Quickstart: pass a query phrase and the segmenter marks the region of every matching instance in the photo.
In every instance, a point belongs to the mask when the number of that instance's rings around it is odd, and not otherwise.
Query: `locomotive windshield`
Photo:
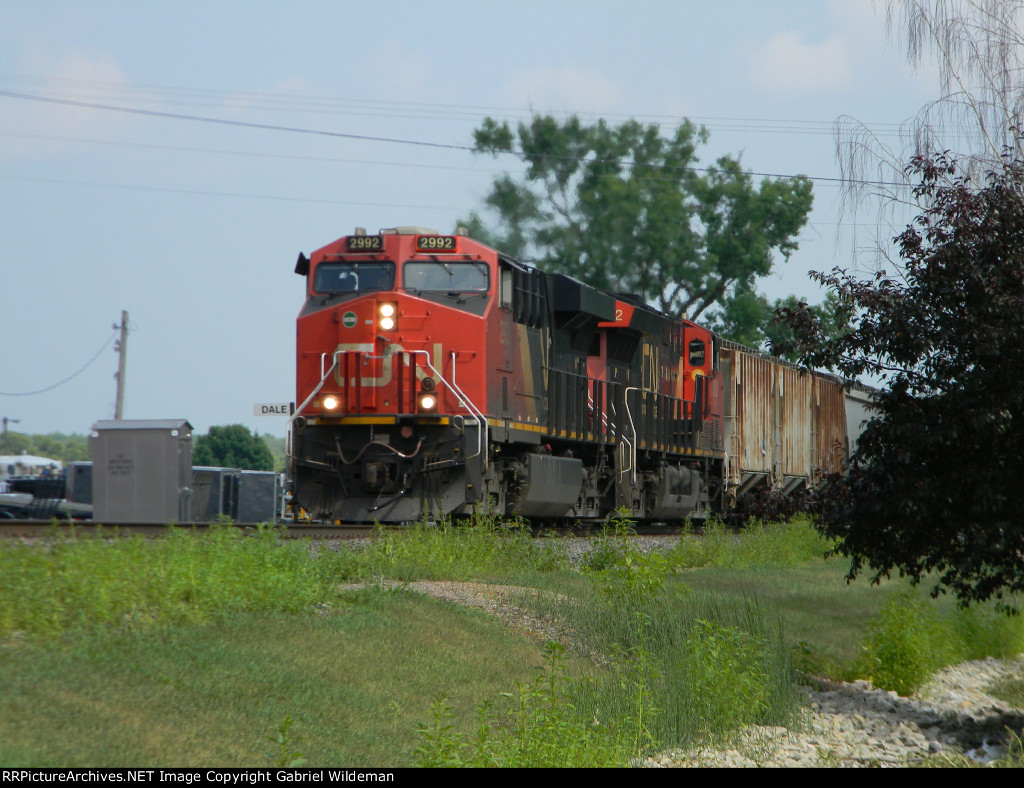
[[[316,293],[348,293],[389,290],[393,289],[395,268],[394,263],[377,261],[355,262],[325,262],[318,265],[315,270],[313,289]]]
[[[418,292],[475,293],[487,293],[489,286],[489,275],[487,266],[481,263],[451,262],[432,261],[430,262],[406,262],[403,268],[403,283],[405,291]]]

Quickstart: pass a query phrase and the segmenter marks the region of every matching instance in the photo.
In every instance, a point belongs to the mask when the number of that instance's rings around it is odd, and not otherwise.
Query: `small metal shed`
[[[93,463],[93,516],[95,521],[107,524],[133,522],[150,523],[187,522],[191,520],[192,448],[192,427],[186,419],[132,420],[100,421],[92,426],[89,442]]]
[[[241,522],[256,523],[273,523],[277,518],[278,494],[278,478],[276,473],[266,471],[242,470],[240,476],[237,519]]]
[[[240,469],[214,466],[194,466],[193,474],[192,521],[197,522],[215,522],[223,515],[236,520]]]
[[[208,466],[196,466],[193,470],[193,486],[192,519],[198,522],[213,522],[224,515],[237,522],[246,523],[274,522],[278,519],[279,485],[278,475],[272,472]]]

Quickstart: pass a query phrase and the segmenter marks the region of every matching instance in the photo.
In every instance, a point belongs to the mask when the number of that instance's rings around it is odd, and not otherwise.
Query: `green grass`
[[[822,558],[829,546],[805,523],[757,525],[739,536],[713,524],[703,539],[687,537],[671,552],[644,555],[624,536],[623,523],[605,535],[582,571],[571,569],[557,539],[530,539],[522,529],[479,520],[470,526],[445,524],[381,533],[365,549],[311,550],[308,543],[286,541],[272,528],[247,538],[226,527],[201,536],[178,528],[161,539],[58,538],[40,544],[0,543],[0,764],[23,766],[269,766],[302,758],[306,765],[626,765],[633,756],[665,746],[726,739],[739,725],[788,723],[797,713],[797,671],[841,679],[867,677],[909,690],[942,661],[1015,654],[1024,649],[1024,619],[1005,617],[986,607],[959,612],[949,599],[931,600],[900,581],[846,584],[846,563]],[[519,604],[573,632],[580,648],[561,655],[479,610],[433,600],[377,582],[383,578],[472,580],[526,586]]]
[[[785,640],[794,655],[794,665],[803,673],[840,680],[871,679],[877,686],[907,694],[916,689],[931,672],[949,664],[991,656],[1006,658],[1024,652],[1024,616],[1007,616],[990,603],[961,610],[950,597],[929,598],[926,583],[916,589],[898,578],[873,585],[863,579],[847,583],[848,562],[834,557],[798,566],[735,568],[706,568],[683,571],[679,576],[694,592],[703,592],[724,603],[738,604],[754,598],[763,610],[779,617]]]
[[[749,599],[721,602],[705,594],[693,594],[680,580],[678,553],[640,552],[619,523],[599,539],[584,565],[582,583],[563,590],[563,597],[535,596],[532,603],[543,613],[568,625],[587,649],[611,659],[613,668],[574,690],[575,703],[584,718],[629,721],[634,756],[666,743],[681,744],[723,736],[743,724],[781,724],[793,718],[797,701],[790,653],[780,631],[778,616]]]
[[[319,560],[311,561],[308,546],[295,542],[284,542],[273,528],[262,529],[256,536],[245,536],[226,525],[201,536],[184,529],[171,529],[168,535],[155,540],[132,537],[113,540],[100,537],[55,538],[45,544],[3,543],[0,547],[0,636],[15,631],[33,636],[49,636],[80,627],[144,628],[158,624],[194,622],[251,611],[298,612],[330,597],[337,578],[348,575],[353,557],[347,552],[326,552]]]
[[[670,560],[676,567],[688,569],[707,567],[722,569],[735,568],[791,567],[821,562],[833,545],[816,532],[806,516],[800,515],[788,523],[775,524],[752,521],[738,535],[713,517],[708,520],[700,535],[685,534],[671,553]]]
[[[841,561],[831,560],[807,566],[775,568],[739,569],[702,569],[684,572],[680,579],[695,590],[728,605],[756,599],[761,607],[780,617],[787,644],[795,653],[797,667],[804,672],[841,680],[856,678],[854,665],[860,654],[866,628],[888,598],[903,587],[899,584],[886,584],[877,588],[865,582],[846,583],[847,566]]]
[[[543,660],[537,645],[508,631],[493,618],[407,593],[398,593],[371,604],[348,604],[330,615],[278,615],[250,614],[200,625],[186,624],[129,634],[107,631],[80,633],[46,645],[25,644],[0,649],[0,762],[7,766],[272,766],[279,751],[268,739],[290,715],[292,747],[312,766],[413,766],[418,724],[429,717],[431,702],[442,685],[458,714],[470,715],[480,698],[499,695],[512,676],[525,683],[534,677]]]

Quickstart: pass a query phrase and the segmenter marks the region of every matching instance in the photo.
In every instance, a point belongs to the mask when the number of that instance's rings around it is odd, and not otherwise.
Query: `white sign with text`
[[[290,403],[265,403],[263,404],[254,404],[254,416],[290,416]]]

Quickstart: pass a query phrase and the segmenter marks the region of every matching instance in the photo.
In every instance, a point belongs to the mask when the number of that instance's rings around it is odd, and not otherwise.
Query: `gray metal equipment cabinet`
[[[134,522],[147,523],[189,522],[192,518],[192,427],[187,420],[171,419],[167,420],[134,420],[100,421],[93,425],[89,442],[93,463],[93,520],[105,524]]]

